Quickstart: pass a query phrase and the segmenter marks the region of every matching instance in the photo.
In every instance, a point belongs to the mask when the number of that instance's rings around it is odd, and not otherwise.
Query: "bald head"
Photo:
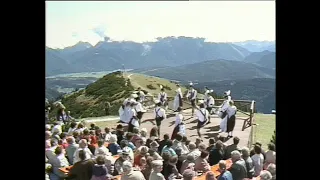
[[[88,144],[86,139],[81,139],[79,142],[79,147],[82,148],[86,148]]]

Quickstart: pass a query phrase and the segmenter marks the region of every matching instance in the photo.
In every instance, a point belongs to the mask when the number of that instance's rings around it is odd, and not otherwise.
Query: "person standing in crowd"
[[[254,176],[259,176],[261,171],[263,170],[264,157],[261,151],[261,146],[254,146],[254,151],[255,153],[251,158],[253,162],[254,168]]]
[[[109,101],[106,101],[104,105],[105,115],[108,116],[110,115],[110,108],[112,107]]]
[[[155,119],[158,130],[158,137],[160,137],[160,129],[161,123],[165,118],[166,120],[166,112],[161,106],[161,102],[157,100],[155,100],[155,102],[156,106],[154,110],[155,114]]]
[[[163,174],[161,172],[163,169],[163,161],[161,160],[153,160],[152,163],[152,171],[149,177],[149,180],[165,180],[165,178]]]
[[[240,141],[240,140],[236,135],[233,139],[233,144],[229,145],[225,148],[225,159],[227,159],[231,158],[231,152],[235,150],[239,151],[240,153],[241,151],[240,147],[238,147],[238,145]]]
[[[174,99],[173,108],[174,111],[177,111],[178,107],[183,107],[182,98],[183,97],[182,94],[181,89],[179,84],[176,85],[177,87],[176,91],[175,89],[176,94]]]
[[[209,112],[204,108],[204,102],[202,101],[198,102],[200,103],[199,107],[200,107],[196,112],[196,116],[198,120],[197,127],[197,133],[200,138],[202,138],[200,131],[200,130],[207,122],[209,117],[207,116],[209,116]]]
[[[64,105],[60,102],[57,102],[56,105],[57,111],[57,115],[56,117],[57,121],[63,121],[61,122],[65,123],[65,113],[66,115],[65,109],[66,109]]]
[[[92,171],[94,166],[94,162],[91,158],[87,157],[87,153],[83,150],[80,150],[78,154],[79,156],[79,161],[74,164],[71,168],[68,175],[68,179],[86,180],[90,180],[92,176]]]
[[[247,173],[247,177],[250,179],[252,179],[254,175],[254,169],[253,162],[250,156],[249,155],[249,148],[245,147],[243,147],[241,151],[242,156],[240,157],[245,161]]]
[[[227,109],[227,128],[226,132],[228,133],[228,138],[232,138],[233,136],[233,131],[235,126],[236,120],[236,116],[235,116],[237,112],[237,109],[235,105],[234,107],[234,103],[231,99],[229,102],[229,105]]]
[[[165,108],[166,111],[168,107],[167,97],[167,94],[164,89],[162,85],[160,85],[161,92],[158,94],[158,99],[162,104]]]
[[[187,93],[187,98],[190,102],[192,107],[192,116],[194,115],[194,111],[196,107],[196,104],[197,92],[193,87],[193,83],[190,83],[190,85],[189,89]]]

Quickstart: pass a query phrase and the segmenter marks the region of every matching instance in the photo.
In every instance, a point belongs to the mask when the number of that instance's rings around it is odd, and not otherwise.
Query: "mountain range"
[[[46,47],[46,76],[65,73],[88,72],[108,71],[110,70],[126,68],[134,69],[141,68],[146,68],[158,66],[166,66],[173,67],[196,63],[200,63],[205,61],[222,59],[227,60],[242,61],[253,52],[245,48],[247,44],[235,43],[220,43],[206,42],[204,38],[194,38],[181,36],[179,37],[173,37],[157,38],[157,42],[152,42],[138,43],[130,41],[123,41],[119,42],[115,41],[102,41],[93,46],[86,42],[79,42],[73,46],[62,49],[55,49]],[[272,45],[272,42],[260,42],[259,47],[262,49]],[[260,44],[266,44],[263,46]]]

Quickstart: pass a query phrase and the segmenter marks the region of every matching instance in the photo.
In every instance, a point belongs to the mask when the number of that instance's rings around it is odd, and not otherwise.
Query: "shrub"
[[[274,134],[273,134],[271,139],[270,142],[276,144],[276,130],[274,130]]]
[[[153,90],[158,89],[151,84],[148,84],[146,87],[151,90]]]

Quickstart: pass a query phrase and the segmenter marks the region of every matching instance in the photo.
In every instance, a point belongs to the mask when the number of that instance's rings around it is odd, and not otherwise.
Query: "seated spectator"
[[[86,154],[86,156],[84,156],[88,159],[90,159],[94,158],[94,157],[91,151],[89,150],[87,140],[83,139],[82,138],[79,142],[79,147],[75,152],[73,157],[74,159],[73,158],[73,163],[79,162],[81,160],[79,156],[79,153],[82,149]]]
[[[250,155],[249,152],[249,148],[245,147],[243,147],[241,151],[242,153],[242,154],[241,158],[245,161],[247,173],[247,177],[250,179],[252,179],[254,176],[254,169],[253,162],[250,156],[248,155]]]
[[[196,175],[195,171],[190,170],[192,169],[188,169],[184,171],[182,175],[183,176],[183,180],[195,180],[196,179]]]
[[[230,145],[225,148],[225,155],[224,159],[228,159],[231,158],[231,152],[235,150],[238,150],[240,152],[241,150],[238,146],[238,145],[240,141],[240,140],[239,138],[235,136],[233,139],[233,144]]]
[[[102,141],[101,138],[98,142],[98,148],[95,149],[94,155],[97,156],[97,152],[100,150],[104,152],[105,152],[105,154],[109,153],[108,147],[107,149],[104,144],[105,143],[103,139]]]
[[[209,140],[209,145],[206,150],[209,152],[214,148],[215,144],[215,139],[211,138]]]
[[[210,171],[206,173],[206,180],[216,180],[216,178],[212,171]]]
[[[251,158],[253,162],[254,170],[255,173],[254,174],[255,177],[260,175],[260,173],[263,169],[264,157],[261,152],[262,151],[261,147],[256,145],[255,147],[254,145],[254,151],[255,153]]]
[[[165,180],[165,178],[163,174],[161,173],[163,169],[163,161],[161,160],[156,160],[152,161],[152,170],[149,177],[149,180]]]
[[[201,151],[196,147],[195,143],[191,142],[190,142],[188,146],[189,148],[189,153],[187,154],[192,155],[194,156],[194,159],[196,159],[201,155]]]
[[[271,180],[272,178],[272,176],[270,172],[268,171],[261,171],[260,178],[260,180]]]
[[[71,168],[68,175],[68,179],[75,179],[86,180],[90,180],[92,176],[94,164],[95,164],[93,160],[88,157],[87,156],[88,153],[87,152],[83,150],[79,150],[78,155],[79,159]]]
[[[210,166],[216,165],[219,161],[224,159],[224,155],[223,144],[220,140],[218,140],[215,145],[215,146],[209,153],[209,160]]]
[[[276,158],[275,145],[273,143],[269,143],[271,144],[268,144],[268,150],[269,151],[265,152],[265,156],[266,160],[265,158],[264,168],[265,170],[268,166],[268,165],[272,163],[273,164],[277,163],[276,162]]]
[[[195,156],[191,154],[188,154],[186,159],[182,164],[181,168],[179,172],[183,173],[188,167],[194,167],[195,163],[195,159],[194,158]]]
[[[205,172],[210,171],[210,166],[207,160],[209,155],[210,154],[206,151],[201,151],[201,155],[195,160],[195,167],[194,167],[196,171],[198,171]]]
[[[143,175],[140,171],[134,171],[132,165],[133,164],[129,161],[124,161],[123,164],[123,172],[121,176],[121,180],[145,180],[144,176]]]
[[[96,159],[96,164],[94,164],[92,171],[92,175],[91,180],[107,180],[108,178],[107,179],[108,170],[105,165],[105,161],[104,156],[98,156]]]
[[[229,171],[230,171],[232,175],[232,179],[235,180],[244,180],[242,179],[247,178],[247,173],[245,161],[242,158],[241,160],[241,155],[239,151],[236,150],[231,152],[231,157],[232,163],[231,167]]]
[[[227,170],[226,162],[224,160],[220,160],[219,163],[219,172],[221,173],[218,178],[218,180],[233,180],[232,174]]]
[[[172,140],[168,139],[166,142],[166,144],[163,148],[161,154],[161,155],[165,152],[169,152],[171,156],[176,156],[176,154],[173,148],[172,149],[173,142],[172,144]]]
[[[113,154],[111,155],[116,155],[118,151],[119,150],[121,149],[119,145],[117,144],[117,140],[115,135],[112,135],[109,140],[109,144],[108,147],[109,151]]]
[[[271,163],[271,164],[268,165],[267,170],[268,171],[270,172],[272,176],[272,180],[276,180],[276,165]]]
[[[126,161],[131,161],[130,157],[129,156],[129,152],[125,150],[119,150],[118,153],[120,156],[115,162],[114,165],[114,172],[113,174],[114,176],[119,175],[123,173],[123,162]]]
[[[66,153],[68,160],[71,165],[73,165],[73,156],[75,153],[75,152],[79,147],[79,145],[75,143],[75,139],[74,137],[70,137],[67,139],[68,145],[68,147],[66,149]]]

